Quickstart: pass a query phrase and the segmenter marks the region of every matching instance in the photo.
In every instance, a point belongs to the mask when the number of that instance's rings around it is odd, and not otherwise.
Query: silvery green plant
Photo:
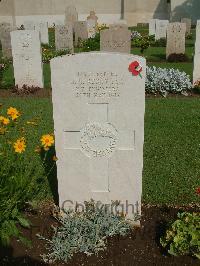
[[[84,253],[88,255],[95,254],[106,249],[107,238],[116,235],[124,236],[127,235],[131,228],[131,225],[126,221],[124,217],[111,213],[108,209],[104,208],[98,208],[94,201],[90,201],[92,202],[87,203],[85,212],[79,212],[69,211],[65,213],[63,217],[58,219],[60,226],[56,228],[54,226],[54,232],[53,236],[51,240],[43,238],[42,236],[38,236],[43,240],[47,241],[47,248],[49,252],[48,254],[42,256],[45,262],[49,262],[50,263],[58,261],[62,261],[66,262],[76,253],[80,252]]]
[[[166,97],[168,93],[179,93],[185,95],[187,95],[187,91],[191,90],[192,86],[189,75],[177,69],[170,68],[170,69],[157,67],[153,66],[154,67],[147,67],[147,73],[146,80],[145,89],[147,93],[160,94]]]

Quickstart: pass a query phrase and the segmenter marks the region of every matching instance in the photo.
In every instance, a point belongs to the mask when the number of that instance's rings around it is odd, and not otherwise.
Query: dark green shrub
[[[200,258],[200,215],[197,213],[191,213],[183,212],[185,213],[180,213],[178,214],[178,218],[169,228],[166,232],[165,236],[160,239],[160,242],[162,246],[168,250],[169,254],[176,256],[181,255],[191,255],[196,256],[199,260]]]
[[[146,49],[150,46],[150,37],[148,36],[143,36],[140,38],[134,38],[132,41],[132,45],[133,49],[135,47],[140,48],[141,53],[143,54]]]
[[[149,44],[153,47],[166,47],[166,41],[167,43],[166,38],[162,38],[158,40],[151,41],[151,44]]]
[[[83,40],[79,42],[79,49],[80,47],[83,52],[95,51],[99,51],[100,49],[100,32],[96,33],[96,34],[94,38],[90,38],[87,40]]]

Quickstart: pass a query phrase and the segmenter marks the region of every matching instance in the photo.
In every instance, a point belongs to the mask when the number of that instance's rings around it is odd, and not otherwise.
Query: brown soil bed
[[[127,266],[138,265],[142,266],[151,265],[159,266],[170,265],[200,265],[200,261],[189,256],[177,257],[168,256],[162,249],[159,244],[159,238],[163,233],[168,222],[175,220],[178,211],[198,211],[197,207],[191,206],[187,208],[176,207],[156,206],[143,206],[142,210],[143,216],[142,214],[141,228],[136,229],[126,237],[116,237],[108,240],[108,247],[106,251],[99,253],[98,257],[93,255],[89,257],[83,254],[76,254],[68,264],[62,263],[50,264],[52,265],[83,266],[103,265],[108,266]],[[52,235],[51,225],[56,223],[51,214],[51,207],[47,204],[45,208],[43,205],[42,209],[35,212],[25,212],[32,224],[31,230],[23,230],[24,235],[32,240],[32,247],[28,248],[24,246],[17,240],[12,240],[10,248],[0,248],[0,265],[50,265],[42,262],[40,255],[46,253],[44,242],[38,239],[36,235],[38,233],[48,238]]]

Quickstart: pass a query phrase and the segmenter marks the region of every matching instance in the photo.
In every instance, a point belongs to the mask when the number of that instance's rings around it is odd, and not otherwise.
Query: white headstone
[[[15,30],[15,29],[11,24],[7,23],[1,23],[0,26],[0,39],[2,47],[2,53],[3,57],[8,58],[12,58],[12,52],[11,43],[11,39],[10,35],[11,31]]]
[[[24,25],[23,23],[25,30],[34,30],[35,28],[35,23],[32,21],[24,21]]]
[[[167,59],[169,55],[172,54],[185,54],[185,41],[186,25],[183,23],[171,23],[168,25],[167,32],[167,39],[166,54]]]
[[[120,27],[117,24],[117,27],[112,26],[111,28],[103,30],[100,33],[100,50],[102,51],[113,52],[130,53],[131,51],[131,31],[126,28],[126,26]]]
[[[73,25],[74,27],[74,24],[77,20],[78,22],[78,13],[75,7],[73,6],[68,6],[65,11],[65,25],[67,22],[71,22]]]
[[[35,30],[36,30],[40,32],[40,34],[41,43],[47,44],[49,43],[48,28],[48,23],[46,22],[38,22],[40,23],[35,23],[35,27],[34,25]]]
[[[193,83],[199,82],[200,84],[200,19],[198,22],[197,20],[196,33],[196,38],[195,49],[194,64],[193,79]]]
[[[133,212],[136,212],[135,205],[138,205],[138,211],[140,215],[142,184],[143,152],[144,130],[145,92],[146,60],[141,57],[126,54],[108,53],[85,53],[62,57],[51,60],[52,87],[52,96],[53,102],[56,152],[58,159],[57,163],[58,183],[60,207],[65,207],[66,201],[76,203],[83,203],[92,199],[109,204],[113,201],[119,201],[124,205],[125,211],[127,204],[135,206],[133,211],[130,205],[128,211],[128,217],[133,219]],[[140,76],[134,76],[129,70],[129,65],[139,63],[142,71]]]
[[[43,77],[42,66],[41,49],[40,36],[38,31],[18,30],[20,31],[15,31],[11,32],[11,39],[13,59],[14,73],[15,81],[15,85],[21,88],[25,85],[31,87],[38,87],[43,88]]]
[[[96,21],[93,19],[87,19],[87,24],[88,34],[88,38],[94,38],[96,34],[97,30],[97,28],[96,30],[97,25]]]
[[[78,21],[74,23],[75,39],[75,45],[78,45],[79,40],[87,40],[88,38],[88,33],[87,22],[85,21]]]
[[[57,50],[70,50],[68,51],[73,52],[74,51],[73,46],[73,26],[71,22],[67,22],[64,26],[60,25],[55,27],[55,45]]]
[[[191,31],[192,21],[190,18],[182,18],[181,21],[181,23],[185,23],[186,25],[186,35],[189,35]]]
[[[156,33],[156,19],[151,19],[149,22],[149,33],[150,37],[151,35],[155,35]]]
[[[167,27],[169,23],[169,21],[167,20],[158,20],[157,18],[156,23],[156,28],[155,39],[158,40],[162,38],[166,38],[167,31]]]

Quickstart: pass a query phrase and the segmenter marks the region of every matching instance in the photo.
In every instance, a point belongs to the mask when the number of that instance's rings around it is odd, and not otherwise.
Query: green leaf
[[[17,220],[18,220],[20,225],[26,228],[30,228],[30,223],[27,219],[22,217],[23,216],[17,216]]]

